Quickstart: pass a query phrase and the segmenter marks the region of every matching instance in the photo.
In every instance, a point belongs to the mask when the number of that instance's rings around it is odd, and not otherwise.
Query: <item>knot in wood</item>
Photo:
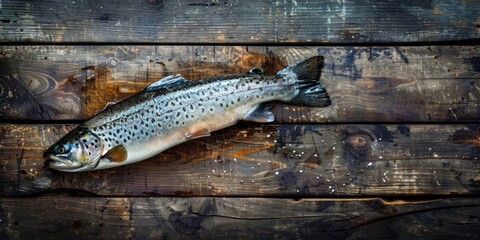
[[[118,64],[118,63],[117,59],[113,58],[108,58],[106,62],[110,68],[115,68]]]
[[[372,140],[371,139],[368,135],[362,134],[354,134],[356,135],[349,136],[347,139],[347,140],[351,145],[354,149],[359,150],[363,150],[367,149],[370,145]]]

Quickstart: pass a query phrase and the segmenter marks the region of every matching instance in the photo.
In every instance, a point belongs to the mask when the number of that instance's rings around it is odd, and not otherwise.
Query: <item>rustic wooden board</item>
[[[99,198],[45,196],[33,198],[0,198],[0,238],[5,239],[91,239],[93,235],[97,239],[229,239],[263,239],[268,238],[293,239],[376,239],[380,238],[399,239],[453,239],[478,239],[480,235],[480,209],[479,198],[463,198],[415,201],[386,201],[379,199],[303,199],[299,200],[262,198]]]
[[[141,90],[148,84],[169,74],[180,73],[188,79],[196,79],[244,72],[253,67],[263,67],[269,75],[282,68],[319,53],[326,57],[322,80],[333,99],[333,105],[326,108],[314,108],[296,107],[280,104],[276,104],[275,111],[277,122],[446,122],[477,121],[480,117],[480,69],[479,60],[480,48],[476,46],[373,47],[289,47],[203,46],[0,46],[0,117],[4,119],[56,120],[61,119],[86,119],[101,109],[109,102],[116,102]]]
[[[376,42],[421,42],[479,39],[479,21],[480,3],[476,1],[417,1],[413,0],[395,1],[351,1],[339,0],[317,1],[300,0],[284,1],[220,1],[180,0],[176,1],[154,0],[137,1],[133,0],[116,1],[96,0],[74,1],[69,0],[25,1],[3,1],[0,7],[0,41],[32,42],[138,42],[171,43],[287,43],[353,43]]]
[[[5,124],[0,126],[0,196],[25,195],[46,191],[50,192],[77,191],[81,193],[111,196],[259,196],[290,196],[294,197],[335,196],[475,195],[480,193],[480,125],[475,125],[269,125],[240,125],[213,133],[210,137],[198,139],[182,144],[143,162],[111,169],[84,173],[65,173],[52,170],[43,170],[43,151],[73,127],[66,125],[21,125]]]

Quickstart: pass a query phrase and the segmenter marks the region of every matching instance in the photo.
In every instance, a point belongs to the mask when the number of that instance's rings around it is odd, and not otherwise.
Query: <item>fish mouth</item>
[[[45,167],[47,167],[59,170],[63,170],[63,171],[76,169],[82,166],[82,164],[77,161],[73,161],[67,158],[57,156],[53,155],[51,155],[46,158],[48,158],[45,162]]]

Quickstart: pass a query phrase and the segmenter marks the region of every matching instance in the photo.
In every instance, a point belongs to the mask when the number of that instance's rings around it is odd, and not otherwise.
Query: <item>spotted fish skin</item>
[[[109,168],[142,161],[180,143],[199,137],[207,136],[212,132],[233,125],[240,120],[247,120],[261,122],[270,122],[274,120],[273,114],[264,103],[272,101],[281,101],[301,105],[324,107],[330,105],[330,98],[318,80],[323,62],[323,57],[317,56],[286,68],[271,76],[264,76],[262,68],[255,68],[242,75],[238,75],[192,81],[185,80],[179,75],[168,76],[149,86],[141,92],[105,110],[76,128],[45,152],[44,157],[48,159],[47,165],[58,170],[75,172]]]

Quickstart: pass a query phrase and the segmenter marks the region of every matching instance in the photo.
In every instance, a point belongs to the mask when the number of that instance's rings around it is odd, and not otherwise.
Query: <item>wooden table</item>
[[[453,238],[478,239],[480,234],[480,1],[300,1],[200,1],[128,0],[115,2],[100,0],[39,1],[2,1],[0,7],[0,239],[74,239],[242,238],[317,239],[350,238]],[[165,76],[179,73],[191,80],[244,72],[253,67],[263,67],[267,74],[272,74],[286,66],[318,54],[325,56],[325,65],[321,78],[334,103],[328,108],[310,108],[271,103],[277,120],[271,124],[243,123],[175,147],[143,162],[113,169],[83,173],[65,173],[43,168],[43,151],[76,125],[89,118],[110,102],[117,102],[141,90],[150,83]]]

